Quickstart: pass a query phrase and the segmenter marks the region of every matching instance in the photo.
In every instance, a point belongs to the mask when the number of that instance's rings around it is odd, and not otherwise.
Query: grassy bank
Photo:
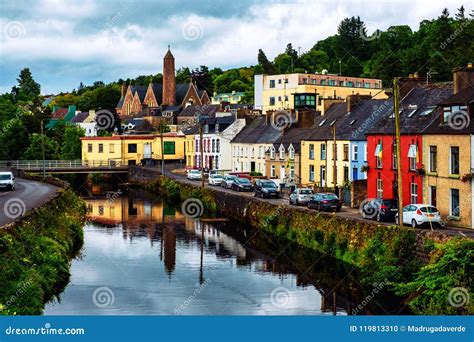
[[[360,268],[361,282],[370,287],[374,283],[384,283],[385,289],[407,298],[406,303],[416,314],[474,314],[474,297],[472,278],[474,271],[474,241],[466,238],[451,238],[443,234],[417,231],[408,227],[400,228],[396,226],[381,226],[369,221],[356,221],[325,213],[312,212],[283,206],[278,206],[248,197],[185,185],[166,178],[162,178],[156,181],[141,184],[148,190],[174,201],[181,201],[192,197],[201,200],[207,214],[214,214],[218,211],[223,215],[307,247],[319,251]],[[461,288],[461,297],[452,290],[457,288]],[[467,297],[467,304],[458,306],[459,302],[463,300]]]
[[[61,291],[68,282],[70,276],[69,269],[71,258],[81,249],[83,242],[83,226],[86,210],[85,204],[70,190],[61,190],[59,196],[26,217],[21,222],[6,229],[0,230],[0,284],[0,313],[6,315],[33,315],[41,314],[45,303]]]

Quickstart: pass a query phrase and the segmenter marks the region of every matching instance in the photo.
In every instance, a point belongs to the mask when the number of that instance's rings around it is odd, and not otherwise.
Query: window
[[[275,104],[275,97],[270,97],[269,100],[269,104],[272,106],[276,105]]]
[[[426,116],[430,114],[434,111],[435,108],[436,110],[436,106],[430,106],[428,107],[418,115],[422,116]]]
[[[274,178],[276,177],[275,166],[276,165],[271,165],[271,177]]]
[[[430,146],[429,149],[429,172],[437,172],[437,146]]]
[[[295,94],[294,97],[295,103],[295,107],[313,107],[314,109],[316,102],[316,95],[312,94]]]
[[[273,145],[270,149],[270,157],[271,159],[275,159],[275,149]]]
[[[98,145],[98,153],[103,153],[103,149],[104,151],[103,146],[103,145],[104,144],[100,143]]]
[[[320,159],[322,160],[326,160],[326,144],[321,144]]]
[[[326,84],[326,80],[321,80],[320,83],[321,85],[325,85]]]
[[[281,159],[285,159],[285,149],[282,144],[279,149],[279,158]]]
[[[111,143],[109,145],[109,153],[114,153],[114,147],[115,145]]]
[[[354,161],[358,161],[358,145],[353,145],[352,152],[352,160]]]
[[[314,144],[309,144],[309,158],[310,160],[314,160]]]
[[[278,101],[281,102],[282,101],[282,97],[280,96],[278,96]]]
[[[278,84],[281,84],[282,82],[282,80],[280,79],[278,79]]]
[[[309,180],[310,182],[314,182],[314,165],[310,165],[309,168]]]
[[[348,182],[349,180],[349,167],[345,166],[344,167],[343,172],[343,176],[344,182]]]
[[[416,146],[413,142],[409,147],[408,155],[409,161],[409,168],[411,171],[415,171],[416,170],[417,156],[418,152],[417,145]]]
[[[294,160],[295,155],[295,151],[292,145],[291,147],[290,145],[289,150],[289,159]]]
[[[379,178],[378,180],[377,178],[377,198],[383,198],[383,180]]]
[[[344,144],[343,147],[343,159],[344,161],[348,161],[349,159],[349,146],[348,144]]]
[[[392,145],[392,167],[393,169],[397,169],[397,146],[395,141]]]
[[[323,119],[319,124],[319,127],[321,127],[325,124],[326,120],[327,119]]]
[[[88,145],[88,153],[92,153],[93,151],[93,146],[90,142]]]
[[[413,204],[417,204],[418,202],[418,184],[416,183],[411,183],[410,186],[410,193],[411,203]]]
[[[165,141],[163,144],[164,148],[164,152],[162,153],[166,154],[171,155],[175,154],[175,142]]]
[[[460,217],[460,206],[459,189],[450,189],[451,195],[451,200],[450,198],[451,206],[450,215],[457,217]]]
[[[289,176],[290,180],[294,180],[295,173],[294,170],[294,166],[292,166],[294,165],[290,166]]]
[[[269,83],[269,87],[271,88],[275,88],[275,80],[270,80]]]
[[[382,150],[383,150],[381,141],[379,139],[378,145],[377,143],[374,155],[376,158],[376,166],[377,168],[381,168],[383,167],[382,160]]]
[[[128,144],[128,153],[137,153],[137,144]]]
[[[455,146],[452,146],[450,149],[451,153],[450,160],[450,174],[457,175],[459,174],[459,147]]]
[[[350,123],[350,125],[353,125],[356,121],[358,119],[353,119]]]
[[[220,139],[216,139],[216,152],[219,153],[220,153]]]
[[[212,151],[214,154],[215,150],[215,139],[212,139]]]
[[[307,84],[307,78],[303,78],[303,84]]]

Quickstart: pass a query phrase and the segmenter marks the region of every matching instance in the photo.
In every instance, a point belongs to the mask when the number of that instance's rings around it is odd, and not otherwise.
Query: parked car
[[[440,214],[437,208],[431,205],[423,204],[410,204],[403,207],[403,211],[402,215],[403,219],[403,224],[410,225],[415,228],[424,224],[430,224],[434,223],[440,226],[444,227],[445,223],[441,218]],[[395,218],[395,222],[399,225],[399,217],[397,212]]]
[[[224,176],[220,174],[211,173],[209,176],[208,181],[209,185],[221,185],[222,182],[224,178]]]
[[[236,176],[230,175],[225,175],[221,183],[221,187],[230,189],[237,178]]]
[[[272,197],[277,198],[279,197],[279,193],[277,185],[272,181],[270,180],[256,180],[255,185],[255,197],[259,197],[263,198],[267,197],[272,198]]]
[[[237,191],[253,191],[253,186],[249,179],[245,178],[236,178],[233,183],[232,186],[232,190]]]
[[[199,170],[189,170],[187,174],[187,178],[190,180],[201,180],[202,178],[201,171]]]
[[[319,193],[312,195],[307,204],[308,208],[315,209],[322,211],[340,211],[342,206],[342,202],[336,194],[332,193]]]
[[[15,189],[15,187],[16,183],[15,178],[12,172],[0,172],[0,189],[10,190],[11,191]]]
[[[313,190],[309,188],[297,188],[290,194],[289,199],[289,204],[293,204],[298,205],[302,204],[306,205],[309,201],[311,197],[313,194]]]
[[[375,220],[379,222],[385,221],[389,222],[393,222],[398,211],[398,201],[395,199],[380,199],[377,198],[373,199],[369,199],[365,202],[361,208],[361,214],[364,219],[371,219]]]

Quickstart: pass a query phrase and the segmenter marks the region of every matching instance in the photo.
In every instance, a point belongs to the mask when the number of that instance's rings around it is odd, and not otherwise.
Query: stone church
[[[152,116],[157,115],[162,117],[166,116],[170,118],[176,117],[181,110],[189,106],[200,106],[212,103],[206,91],[198,89],[192,81],[187,84],[176,84],[175,71],[175,59],[169,48],[163,60],[163,80],[162,84],[156,83],[150,83],[148,86],[144,85],[129,85],[123,84],[121,97],[116,107],[117,113],[123,118],[134,116]]]

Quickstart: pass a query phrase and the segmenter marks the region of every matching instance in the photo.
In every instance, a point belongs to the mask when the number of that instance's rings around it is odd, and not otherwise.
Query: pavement
[[[8,191],[0,192],[0,227],[1,227],[12,222],[17,218],[23,215],[29,211],[42,205],[50,200],[51,197],[60,189],[52,185],[16,178],[16,189],[13,191]]]
[[[469,229],[446,226],[443,228],[433,227],[433,230],[452,236],[459,236],[468,237],[474,239],[474,229]],[[165,175],[170,178],[178,180],[182,183],[198,186],[201,186],[201,181],[188,180],[183,172],[175,172],[172,166],[165,167]],[[335,213],[335,215],[361,222],[368,221],[361,217],[359,210],[355,208],[343,206],[340,212]],[[214,190],[236,194],[243,196],[255,197],[253,192],[236,192],[230,189],[226,189],[219,186],[211,186],[205,181],[205,187],[208,187]],[[269,199],[254,198],[257,200],[265,201],[277,205],[281,205],[291,207],[295,207],[295,205],[290,205],[287,198]],[[393,222],[377,222],[378,224],[387,226],[396,224]],[[298,206],[299,209],[315,212],[315,209],[309,209],[304,206]],[[429,227],[424,228],[416,228],[422,230],[432,229]]]

